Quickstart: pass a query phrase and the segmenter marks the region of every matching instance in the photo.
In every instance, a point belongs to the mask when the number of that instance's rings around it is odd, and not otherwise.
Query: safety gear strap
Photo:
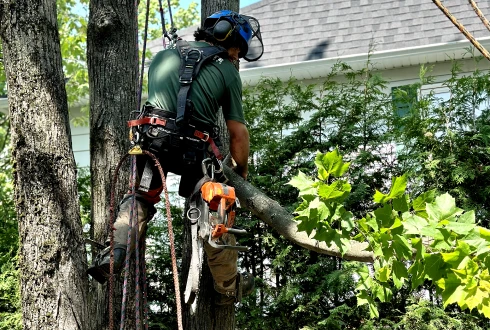
[[[192,105],[188,97],[192,81],[197,76],[202,65],[216,56],[227,56],[227,51],[222,47],[216,46],[199,48],[193,47],[185,40],[179,39],[176,44],[178,50],[181,58],[181,65],[179,71],[179,76],[180,88],[177,101],[177,115],[175,123],[180,127],[189,122],[192,115]]]

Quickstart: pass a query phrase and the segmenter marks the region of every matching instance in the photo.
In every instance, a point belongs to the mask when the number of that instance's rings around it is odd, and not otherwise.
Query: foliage
[[[88,0],[57,0],[59,34],[63,63],[63,68],[66,78],[66,87],[69,105],[70,109],[77,107],[81,107],[82,113],[87,114],[89,108],[87,99],[89,94],[88,73],[87,67],[86,50],[87,27],[88,21]],[[172,0],[171,3],[173,10],[178,9],[173,16],[174,27],[180,29],[192,25],[198,18],[197,3],[193,2],[189,5],[188,9],[179,8],[179,0]],[[148,40],[154,40],[162,37],[162,33],[161,22],[158,2],[150,2],[148,36]],[[146,12],[146,1],[139,1],[138,29],[140,44],[142,44],[144,37],[144,31]],[[87,125],[87,116],[82,116],[73,118],[72,122],[76,125]],[[150,59],[152,55],[150,51],[146,51],[146,59]],[[167,2],[163,2],[164,7],[164,11],[167,10]],[[167,30],[171,29],[168,21],[166,25]],[[0,79],[2,76],[2,71],[0,68]]]
[[[19,273],[17,267],[17,258],[12,258],[9,253],[5,254],[1,253],[0,256],[0,330],[18,330],[22,329],[21,311],[20,313],[21,306],[19,280]]]
[[[2,230],[0,232],[0,330],[21,329],[20,297],[19,278],[17,267],[18,232],[13,197],[12,167],[10,163],[9,140],[9,124],[8,117],[0,112],[0,187],[0,218]]]
[[[146,252],[147,258],[148,302],[151,307],[149,317],[150,325],[150,329],[175,329],[177,325],[174,282],[173,284],[172,262],[168,235],[167,220],[162,214],[166,214],[166,208],[162,207],[154,218],[149,222],[146,241],[148,246]],[[171,208],[172,219],[172,223],[174,234],[177,262],[181,265],[182,253],[182,245],[177,242],[183,242],[183,209],[173,205]]]
[[[488,122],[488,111],[484,107],[487,93],[484,88],[473,88],[490,80],[488,74],[478,71],[476,61],[475,73],[463,76],[457,70],[452,73],[453,84],[449,95],[467,95],[453,100],[454,104],[469,100],[468,91],[475,91],[473,99],[480,101],[481,114],[475,112],[475,123],[481,124],[471,126],[463,115],[440,118],[442,111],[423,117],[418,108],[430,109],[440,107],[440,101],[434,92],[426,93],[434,82],[429,68],[421,66],[420,83],[387,92],[387,83],[372,70],[374,66],[369,59],[363,69],[355,70],[343,63],[337,63],[321,85],[308,85],[293,78],[286,82],[264,77],[254,88],[245,88],[243,103],[251,138],[250,182],[291,211],[298,207],[296,194],[290,185],[283,186],[300,170],[307,177],[316,176],[315,157],[317,150],[324,152],[338,148],[350,163],[349,170],[342,179],[352,187],[343,202],[344,209],[349,211],[358,219],[380,208],[371,196],[375,190],[384,191],[390,184],[392,178],[408,172],[409,193],[414,196],[426,191],[436,189],[437,196],[449,192],[464,209],[475,209],[478,225],[485,227],[489,207],[485,198],[488,176],[485,171],[488,166],[488,133],[485,126]],[[250,320],[249,315],[270,316],[270,329],[285,327],[280,314],[287,315],[293,327],[302,324],[312,326],[317,323],[317,318],[335,320],[332,315],[341,305],[316,308],[309,304],[312,314],[294,314],[295,302],[309,297],[304,288],[293,290],[304,274],[297,265],[312,252],[301,253],[273,232],[269,232],[255,217],[242,211],[238,223],[245,225],[252,235],[241,242],[251,247],[250,253],[241,259],[241,265],[259,277],[257,295],[238,310],[238,324],[243,328],[261,328],[261,324]],[[399,290],[390,279],[391,303],[380,303],[377,299],[381,320],[387,319],[386,324],[394,324],[399,322],[409,306],[409,298],[418,294],[418,290],[412,290],[411,276]],[[437,134],[429,141],[422,128],[437,122],[440,127],[449,117],[453,126],[468,128],[457,149],[454,143],[463,130],[456,131],[450,143]],[[342,219],[322,222],[322,235],[337,242],[342,232]],[[430,280],[424,280],[420,290],[431,297],[435,308],[439,308],[440,295]],[[437,170],[427,164],[432,158],[447,156],[457,152],[457,161],[436,162]],[[282,303],[280,313],[269,307],[277,296],[288,297],[290,304]],[[473,179],[466,179],[461,187],[452,177],[452,172],[469,173]],[[368,323],[369,310],[367,304],[355,309],[360,319]],[[330,176],[328,184],[338,180]],[[330,226],[338,233],[331,232],[327,235]],[[275,264],[276,257],[285,261]],[[446,310],[456,309],[452,304]],[[405,106],[404,111],[400,111],[400,105]],[[455,193],[454,189],[460,189],[461,193]]]
[[[438,97],[432,89],[429,93],[424,93],[423,86],[432,79],[427,76],[429,68],[421,67],[420,82],[411,86],[418,91],[419,99],[412,102],[410,109],[406,115],[397,119],[396,125],[403,128],[396,137],[396,141],[404,146],[399,151],[397,158],[401,167],[412,174],[412,188],[416,194],[431,189],[451,193],[462,207],[476,210],[481,225],[488,226],[490,219],[490,201],[487,197],[490,191],[490,110],[488,99],[490,92],[490,74],[477,69],[470,75],[461,75],[461,65],[454,61],[450,77],[442,84],[448,91],[445,98]]]
[[[298,230],[305,231],[316,239],[338,247],[343,255],[350,247],[350,240],[367,241],[374,256],[374,277],[366,265],[358,272],[357,295],[359,305],[367,304],[372,318],[380,316],[375,302],[389,302],[393,296],[392,284],[399,289],[411,278],[412,288],[416,288],[427,279],[431,280],[442,295],[444,307],[456,303],[463,309],[475,310],[490,318],[490,276],[488,271],[490,230],[476,225],[475,211],[465,211],[457,207],[454,198],[448,194],[436,195],[434,191],[429,191],[412,200],[405,192],[407,181],[407,176],[393,178],[390,190],[387,194],[377,191],[374,195],[374,201],[379,207],[356,221],[351,213],[345,210],[343,203],[351,188],[342,177],[348,167],[336,150],[323,155],[319,153],[316,158],[315,164],[318,170],[318,176],[314,181],[301,173],[291,180],[290,184],[299,189],[302,202],[296,210],[297,214],[295,218],[299,221]],[[329,183],[330,175],[335,179]]]

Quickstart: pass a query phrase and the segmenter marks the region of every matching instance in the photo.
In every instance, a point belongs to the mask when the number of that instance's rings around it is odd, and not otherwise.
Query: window
[[[400,118],[406,116],[410,111],[417,100],[417,86],[413,85],[403,85],[401,86],[393,87],[391,91],[392,99],[394,106],[395,110],[395,114]]]

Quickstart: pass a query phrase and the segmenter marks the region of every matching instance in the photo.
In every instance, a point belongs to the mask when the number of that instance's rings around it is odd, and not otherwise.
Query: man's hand
[[[246,127],[243,123],[237,121],[231,120],[226,121],[230,136],[230,149],[231,155],[235,161],[237,165],[234,169],[236,173],[246,179],[248,174],[248,167],[249,145],[249,135],[248,131]]]

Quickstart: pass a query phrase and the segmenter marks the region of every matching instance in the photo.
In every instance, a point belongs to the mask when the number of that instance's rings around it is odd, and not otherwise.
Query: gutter
[[[362,53],[315,60],[282,64],[273,65],[265,67],[257,67],[240,70],[240,74],[243,84],[255,86],[262,77],[277,77],[284,81],[294,76],[299,80],[306,79],[316,79],[324,77],[330,73],[332,68],[337,62],[341,61],[351,66],[354,71],[363,68],[366,64],[368,53]],[[466,49],[473,45],[466,39],[459,41],[398,49],[375,52],[371,53],[371,62],[378,64],[377,70],[385,70],[418,65],[426,63],[444,62],[453,59],[458,59],[469,58]],[[0,111],[8,113],[8,103],[7,98],[0,98]],[[486,49],[490,48],[490,37],[485,37],[478,40]],[[433,60],[429,61],[428,57],[432,58],[436,57],[436,61]]]
[[[340,61],[346,63],[355,70],[365,67],[368,56],[368,53],[362,53],[301,62],[273,65],[265,67],[257,67],[240,70],[240,75],[243,83],[254,87],[262,77],[277,77],[282,80],[286,80],[293,76],[299,79],[317,79],[325,76],[330,73],[333,66]],[[371,55],[371,62],[378,64],[376,70],[384,70],[412,66],[427,63],[443,62],[453,59],[458,59],[469,58],[467,50],[472,45],[467,39],[459,41],[404,48],[400,49],[374,52]],[[479,42],[486,48],[490,48],[490,37],[479,38]],[[475,52],[480,55],[476,49]],[[428,60],[429,56],[432,60]]]

